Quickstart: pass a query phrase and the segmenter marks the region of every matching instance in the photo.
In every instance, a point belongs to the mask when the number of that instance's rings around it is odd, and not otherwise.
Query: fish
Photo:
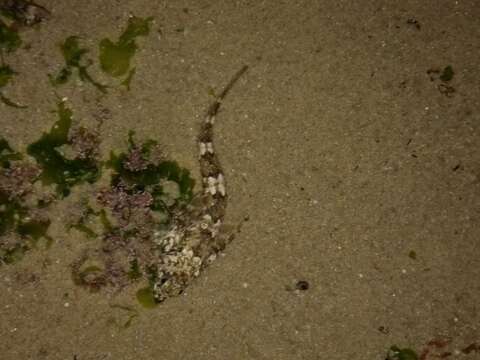
[[[168,298],[180,295],[202,271],[216,259],[218,254],[223,251],[232,237],[222,231],[228,200],[225,175],[217,152],[214,146],[214,128],[217,116],[223,102],[233,87],[249,68],[245,65],[236,73],[222,91],[209,106],[200,125],[197,140],[199,152],[198,156],[200,172],[202,179],[202,190],[188,210],[173,216],[172,225],[167,233],[155,241],[158,246],[158,255],[155,266],[157,270],[153,287],[153,294],[156,302],[161,302]]]

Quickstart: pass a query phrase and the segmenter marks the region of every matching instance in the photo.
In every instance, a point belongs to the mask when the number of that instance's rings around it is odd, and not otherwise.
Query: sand
[[[156,1],[41,1],[53,14],[47,22],[21,32],[28,49],[22,48],[7,58],[19,74],[7,89],[9,97],[30,106],[23,111],[0,105],[0,132],[20,151],[53,125],[56,96],[67,98],[78,122],[94,127],[95,117],[108,112],[101,130],[103,150],[125,147],[125,134],[133,128],[139,138],[155,137],[172,157],[198,177],[196,131],[214,91],[219,91],[244,63],[250,68],[225,101],[216,126],[216,141],[230,193],[227,222],[235,225],[248,215],[249,219],[223,254],[182,296],[169,299],[154,309],[143,309],[135,300],[134,292],[92,294],[72,284],[70,266],[80,243],[87,241],[61,227],[67,213],[57,210],[57,224],[49,230],[55,241],[51,248],[32,251],[18,264],[0,267],[0,360],[66,360],[275,359],[384,360],[390,345],[413,348],[420,354],[431,340],[429,359],[435,354],[451,352],[446,358],[480,359],[480,349],[466,353],[461,350],[480,340],[480,249],[479,245],[480,225],[480,90],[478,79],[480,48],[480,4],[475,1]],[[54,89],[47,78],[64,64],[57,45],[70,35],[79,35],[96,60],[100,38],[117,38],[131,14],[155,17],[150,35],[140,39],[134,62],[137,69],[129,92],[117,87],[104,96],[75,76],[67,85]],[[452,80],[444,82],[438,77],[449,64],[455,72]],[[93,64],[91,72],[98,80],[113,82]],[[308,281],[307,290],[293,290],[298,280]],[[128,328],[122,327],[132,313],[136,314]],[[134,307],[135,312],[123,310],[118,305]],[[447,85],[456,91],[445,94]]]

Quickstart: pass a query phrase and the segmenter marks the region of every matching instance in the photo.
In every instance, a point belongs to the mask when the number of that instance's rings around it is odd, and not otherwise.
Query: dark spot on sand
[[[469,354],[473,352],[479,352],[480,354],[480,345],[475,343],[473,343],[471,344],[465,348],[460,351],[465,354]]]
[[[408,19],[407,20],[407,24],[412,25],[418,30],[422,29],[421,28],[421,24],[414,18],[410,18]]]
[[[295,284],[295,288],[298,290],[305,291],[309,289],[310,287],[310,283],[304,280],[300,280]]]
[[[392,346],[391,346],[388,352],[387,356],[385,360],[418,360],[419,358],[415,351],[411,349],[407,348],[399,348],[398,346],[394,345]]]
[[[454,75],[454,73],[453,69],[451,65],[449,65],[445,67],[441,75],[440,76],[440,80],[444,82],[448,82],[452,80]]]
[[[389,328],[384,326],[380,326],[378,329],[378,331],[384,334],[388,334],[389,332]]]

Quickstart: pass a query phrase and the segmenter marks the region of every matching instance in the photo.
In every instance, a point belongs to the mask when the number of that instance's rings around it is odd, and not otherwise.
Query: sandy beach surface
[[[99,128],[102,158],[107,158],[110,149],[125,149],[128,130],[134,130],[138,139],[155,138],[170,157],[192,172],[199,192],[200,180],[196,139],[198,127],[212,98],[244,64],[250,66],[223,103],[215,127],[216,149],[223,165],[229,197],[226,222],[234,227],[248,217],[224,252],[181,296],[171,298],[150,310],[136,302],[134,286],[117,292],[106,289],[93,293],[72,283],[71,264],[88,241],[78,232],[65,230],[69,206],[82,191],[94,196],[91,186],[80,186],[70,201],[55,206],[49,233],[54,243],[29,251],[19,263],[0,265],[0,360],[211,360],[219,359],[299,360],[384,360],[391,345],[412,349],[424,359],[480,359],[480,81],[480,3],[476,1],[258,1],[38,0],[51,14],[50,18],[37,25],[19,30],[23,45],[4,59],[18,73],[3,93],[28,109],[16,109],[0,103],[0,133],[14,148],[22,152],[57,120],[54,111],[59,98],[65,98],[79,124]],[[136,69],[128,91],[98,66],[99,41],[104,38],[117,39],[131,15],[153,18],[149,35],[136,38],[138,49],[132,61]],[[65,65],[58,46],[70,35],[77,35],[93,61],[88,71],[100,83],[113,84],[106,95],[74,74],[65,85],[52,87],[47,74],[55,74]]]

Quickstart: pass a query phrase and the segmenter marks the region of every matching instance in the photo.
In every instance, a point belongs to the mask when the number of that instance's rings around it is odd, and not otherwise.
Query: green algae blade
[[[155,299],[152,288],[150,286],[138,290],[136,294],[137,299],[140,304],[145,308],[150,309],[155,308],[158,304]]]
[[[99,45],[100,51],[100,56],[99,54],[101,68],[104,72],[114,77],[119,77],[125,75],[130,69],[130,63],[137,50],[135,39],[140,36],[145,36],[149,34],[150,28],[150,22],[154,19],[150,17],[148,18],[131,17],[128,22],[128,25],[126,29],[119,38],[118,42],[114,42],[107,38],[102,39]],[[127,89],[133,75],[133,72],[130,72],[126,80]]]
[[[15,50],[20,46],[22,42],[19,35],[17,31],[8,26],[2,21],[0,19],[0,51],[11,52]]]
[[[98,180],[100,176],[100,169],[97,163],[89,159],[68,159],[60,152],[59,147],[69,144],[68,134],[72,123],[72,111],[66,107],[64,101],[58,103],[58,112],[59,119],[54,125],[48,133],[44,133],[41,138],[27,147],[27,153],[34,158],[41,167],[42,171],[40,178],[44,185],[50,185],[55,184],[57,193],[62,197],[67,197],[70,193],[71,187],[85,182],[92,183]]]
[[[74,35],[66,38],[66,40],[59,46],[64,59],[65,65],[56,76],[49,76],[51,83],[55,86],[61,85],[67,83],[73,73],[73,69],[77,69],[80,80],[84,82],[88,82],[95,86],[99,90],[104,93],[106,93],[108,87],[94,80],[88,72],[88,67],[92,64],[91,60],[84,59],[84,55],[88,53],[87,49],[81,47],[79,42],[80,38]]]

